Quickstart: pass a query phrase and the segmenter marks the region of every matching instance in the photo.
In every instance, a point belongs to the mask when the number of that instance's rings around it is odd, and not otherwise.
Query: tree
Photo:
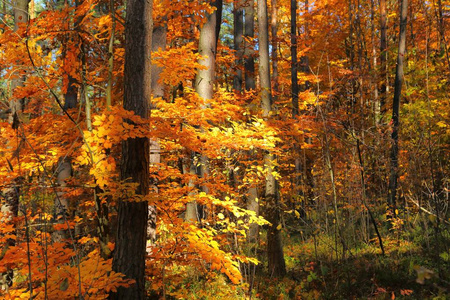
[[[241,64],[243,57],[243,44],[244,22],[244,10],[243,5],[244,7],[244,1],[240,0],[239,1],[235,0],[233,9],[234,25],[234,48],[237,57],[236,62],[237,67],[235,76],[234,77],[233,86],[235,90],[241,92],[242,90],[242,86],[243,80]]]
[[[149,104],[151,96],[151,64],[150,60],[152,29],[152,1],[136,0],[127,1],[126,16],[125,39],[124,94],[123,108],[131,111],[145,120],[149,115]],[[119,288],[116,293],[111,294],[111,299],[145,299],[146,292],[145,283],[145,263],[147,232],[148,206],[147,201],[132,202],[125,198],[121,198],[119,203],[118,212],[118,221],[115,247],[113,257],[113,271],[124,273],[126,277],[136,280],[135,284],[129,288]],[[148,137],[138,137],[136,138],[129,138],[122,142],[122,153],[120,177],[124,181],[129,181],[136,184],[135,194],[145,196],[149,193],[149,151],[150,147]]]
[[[276,156],[268,152],[264,157],[265,170],[266,176],[265,201],[266,210],[265,214],[266,218],[271,224],[268,229],[267,240],[268,267],[270,275],[279,276],[283,276],[286,272],[280,229],[280,213],[277,183],[275,176]],[[258,8],[257,12],[258,18],[259,42],[259,75],[261,91],[261,104],[264,118],[269,119],[272,109],[272,98],[271,93],[270,70],[269,46],[268,27],[267,4],[266,0],[258,0]]]
[[[203,57],[199,60],[199,64],[204,67],[197,72],[195,80],[195,89],[199,96],[204,102],[203,107],[205,108],[209,106],[208,102],[213,98],[215,77],[215,63],[218,39],[218,35],[220,30],[220,25],[222,5],[222,0],[212,0],[209,4],[216,9],[212,12],[207,14],[206,18],[207,20],[200,30],[199,47],[199,54]],[[208,163],[207,158],[204,154],[199,157],[194,153],[192,158],[190,170],[193,174],[197,173],[200,177],[204,177],[208,175]],[[198,207],[196,202],[189,202],[186,207],[186,214],[185,219],[189,221],[196,221],[202,217],[198,212]],[[207,192],[204,186],[202,191]]]
[[[380,96],[379,107],[376,107],[375,110],[378,111],[378,118],[377,122],[380,122],[381,117],[384,112],[384,107],[386,99],[387,93],[388,84],[387,69],[387,18],[386,5],[386,0],[380,0],[379,6],[380,12],[380,78],[381,82],[380,89]]]
[[[256,88],[254,75],[255,76],[254,54],[253,49],[252,42],[254,35],[254,0],[249,0],[246,4],[244,11],[244,54],[245,84],[245,90],[253,90]]]
[[[407,22],[408,0],[402,0],[400,7],[400,22],[399,37],[397,61],[394,88],[393,108],[392,113],[391,124],[392,128],[391,141],[390,168],[390,173],[388,191],[388,205],[393,211],[395,217],[397,191],[398,185],[398,153],[399,149],[398,145],[399,135],[399,125],[400,101],[402,86],[404,75],[404,59],[406,47],[406,30]]]

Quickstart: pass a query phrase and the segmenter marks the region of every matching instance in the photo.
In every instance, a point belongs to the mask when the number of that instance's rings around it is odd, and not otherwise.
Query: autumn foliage
[[[148,238],[146,265],[147,294],[153,297],[207,297],[196,284],[218,289],[223,299],[254,297],[345,298],[418,295],[425,280],[436,280],[422,296],[448,292],[450,260],[449,241],[450,116],[449,85],[450,67],[448,38],[450,2],[410,0],[407,30],[407,53],[400,115],[397,206],[389,208],[387,201],[392,124],[391,111],[398,38],[398,1],[388,1],[388,60],[383,74],[380,63],[380,1],[299,1],[297,23],[299,115],[292,115],[290,1],[280,0],[269,2],[269,18],[276,19],[278,32],[270,51],[279,54],[272,63],[273,108],[269,116],[262,115],[260,89],[234,91],[233,80],[239,70],[247,72],[233,44],[233,9],[238,5],[250,5],[250,1],[225,1],[217,53],[213,99],[202,99],[195,91],[195,76],[201,68],[198,40],[206,15],[216,11],[207,1],[182,1],[154,0],[153,12],[154,26],[167,28],[166,47],[151,52],[151,63],[160,69],[158,81],[164,94],[152,97],[148,121],[122,108],[123,88],[125,1],[87,0],[79,1],[30,1],[28,22],[16,23],[12,3],[5,1],[0,24],[0,178],[2,193],[0,237],[0,272],[3,276],[1,299],[105,299],[120,287],[129,287],[135,282],[111,270],[119,200],[145,202],[157,208],[156,239]],[[374,275],[370,278],[372,294],[357,294],[348,278],[346,296],[329,286],[344,285],[339,266],[350,261],[363,270],[366,256],[383,253],[399,262],[400,252],[415,256],[403,280],[392,284],[377,277],[375,264],[366,266]],[[150,193],[145,196],[135,194],[135,184],[120,178],[121,143],[126,140],[145,136],[159,146],[150,150],[161,159],[150,164]],[[289,276],[272,286],[270,271],[265,269],[266,237],[271,208],[278,212]],[[269,174],[277,179],[277,207],[270,208],[264,190]],[[186,204],[195,202],[200,217],[196,223],[185,219]],[[258,189],[259,214],[247,206],[251,188]],[[244,37],[246,47],[251,47],[258,68],[258,33],[254,38]],[[250,224],[259,224],[260,237],[255,244],[248,240]],[[266,153],[272,153],[276,160],[268,175]],[[62,162],[70,166],[69,176],[62,178]],[[11,110],[12,103],[21,104],[17,111]],[[111,99],[107,99],[107,88],[111,89]],[[381,84],[389,86],[385,95]]]

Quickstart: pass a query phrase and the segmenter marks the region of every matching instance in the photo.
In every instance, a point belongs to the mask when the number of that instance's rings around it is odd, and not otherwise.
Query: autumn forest
[[[1,0],[0,13],[0,299],[414,299],[450,299],[450,281],[450,1],[444,0],[49,0]]]

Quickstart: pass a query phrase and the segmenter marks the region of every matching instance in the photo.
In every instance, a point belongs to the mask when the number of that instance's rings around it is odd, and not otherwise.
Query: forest
[[[450,299],[450,0],[1,0],[0,13],[0,299],[413,299]]]

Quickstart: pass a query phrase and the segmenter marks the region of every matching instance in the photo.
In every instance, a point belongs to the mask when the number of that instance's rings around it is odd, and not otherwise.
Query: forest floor
[[[273,278],[267,272],[263,255],[259,258],[261,262],[257,269],[253,282],[251,297],[249,297],[249,284],[245,283],[240,287],[230,285],[224,276],[218,275],[214,280],[191,277],[191,281],[184,286],[190,299],[253,299],[257,300],[286,299],[450,299],[450,257],[449,253],[437,253],[448,246],[450,239],[450,233],[444,229],[441,233],[440,247],[436,247],[436,241],[433,237],[433,229],[425,233],[419,229],[414,233],[393,233],[383,236],[385,255],[383,256],[377,239],[372,239],[366,243],[360,242],[355,238],[350,242],[351,238],[346,237],[347,245],[336,243],[335,237],[325,234],[318,234],[306,237],[299,233],[292,235],[284,235],[284,254],[288,274],[282,278]],[[266,245],[262,244],[260,250],[262,255]],[[262,242],[264,239],[264,231],[262,231]]]
[[[450,299],[450,285],[447,281],[450,277],[450,263],[448,254],[438,253],[436,258],[434,246],[432,242],[427,243],[425,238],[418,237],[409,239],[390,236],[384,237],[383,241],[385,252],[383,256],[376,238],[368,243],[361,243],[351,247],[335,242],[335,239],[327,235],[318,235],[305,240],[300,236],[294,236],[286,237],[284,251],[288,271],[288,275],[281,279],[273,279],[262,271],[255,281],[255,296],[259,299]]]

